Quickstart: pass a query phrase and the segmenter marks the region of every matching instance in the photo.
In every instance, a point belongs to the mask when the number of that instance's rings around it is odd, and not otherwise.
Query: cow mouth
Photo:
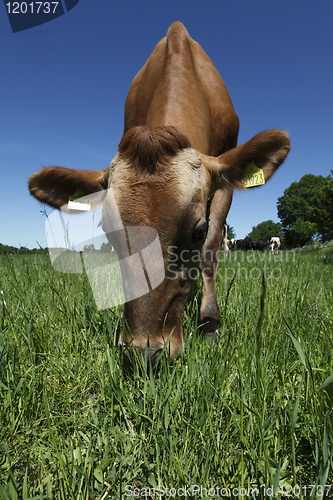
[[[130,344],[126,342],[118,344],[118,346],[121,352],[124,367],[132,367],[136,362],[140,365],[144,362],[145,366],[148,362],[152,366],[156,366],[158,363],[165,348],[165,346],[161,347],[157,345],[148,346],[143,350]]]
[[[137,336],[132,338],[131,340],[125,340],[121,334],[118,341],[118,347],[122,355],[124,366],[132,366],[137,360],[141,365],[143,360],[145,365],[148,363],[153,366],[157,365],[164,353],[166,353],[169,362],[172,362],[178,355],[182,348],[183,341],[182,334],[172,332],[167,336],[160,335],[160,336],[149,337],[143,342],[138,342]]]

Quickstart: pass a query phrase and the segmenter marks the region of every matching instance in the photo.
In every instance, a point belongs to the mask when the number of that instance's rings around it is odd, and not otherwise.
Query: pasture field
[[[230,252],[227,256],[221,254],[217,288],[223,319],[216,343],[204,342],[197,331],[200,288],[195,291],[183,317],[185,344],[183,353],[172,366],[163,355],[158,369],[145,368],[140,358],[131,371],[124,369],[116,345],[116,331],[121,318],[121,308],[97,311],[86,275],[60,273],[52,269],[48,255],[20,255],[0,256],[0,378],[0,498],[4,500],[51,499],[67,500],[157,498],[283,498],[333,498],[332,443],[333,426],[333,246],[327,245],[319,249],[277,253]]]

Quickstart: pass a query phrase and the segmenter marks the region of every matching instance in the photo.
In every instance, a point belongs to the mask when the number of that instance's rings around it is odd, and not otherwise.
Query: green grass
[[[121,317],[121,309],[97,311],[86,276],[53,271],[48,256],[0,256],[0,327],[0,499],[91,499],[154,498],[172,497],[181,498],[193,488],[194,498],[267,498],[322,498],[332,484],[333,332],[333,270],[331,245],[323,248],[274,255],[237,252],[221,257],[217,288],[223,319],[216,345],[203,341],[197,331],[200,291],[196,291],[184,314],[185,347],[182,354],[172,366],[163,357],[158,370],[144,369],[139,360],[131,372],[124,370],[116,345],[116,330]],[[212,495],[220,487],[220,496]]]

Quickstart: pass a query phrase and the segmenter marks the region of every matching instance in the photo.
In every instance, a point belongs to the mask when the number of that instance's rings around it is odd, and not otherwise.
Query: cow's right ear
[[[81,197],[103,190],[108,189],[109,168],[100,171],[68,169],[61,167],[44,167],[38,173],[33,174],[29,180],[29,189],[31,194],[40,201],[54,208],[59,209],[68,203],[70,197],[79,192]]]
[[[220,188],[240,189],[244,188],[244,182],[248,174],[246,168],[253,160],[255,166],[262,170],[265,182],[272,176],[278,167],[282,164],[290,150],[290,142],[289,135],[284,131],[275,129],[261,132],[245,143],[226,152],[218,157],[213,157],[200,154],[203,163],[211,175],[212,185],[212,192]]]

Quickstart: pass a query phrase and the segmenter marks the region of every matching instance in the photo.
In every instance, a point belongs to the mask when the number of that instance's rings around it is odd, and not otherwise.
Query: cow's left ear
[[[212,185],[212,191],[222,188],[239,189],[246,187],[243,183],[248,176],[247,166],[252,162],[262,171],[266,182],[283,162],[290,150],[290,142],[288,133],[284,131],[275,129],[259,133],[246,143],[234,148],[218,157],[213,157],[200,154],[203,163],[211,175]]]
[[[68,203],[70,197],[77,193],[82,197],[108,188],[109,168],[99,171],[70,169],[61,167],[45,167],[37,173],[33,174],[29,180],[29,189],[31,194],[40,201],[54,208],[59,209]]]

